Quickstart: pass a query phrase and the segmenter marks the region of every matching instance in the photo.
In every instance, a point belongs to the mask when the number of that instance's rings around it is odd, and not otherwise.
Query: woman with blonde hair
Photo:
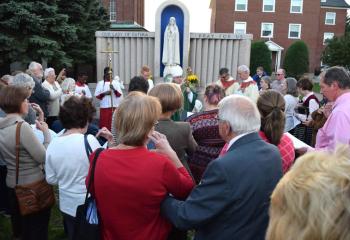
[[[348,145],[338,146],[334,153],[324,152],[312,152],[300,157],[293,167],[280,181],[274,191],[271,198],[270,219],[266,237],[267,240],[278,240],[282,239],[287,240],[345,240],[350,239],[350,230],[349,226],[350,214],[350,153]]]
[[[291,139],[284,133],[285,121],[285,101],[282,95],[278,92],[274,90],[268,90],[263,92],[258,99],[257,104],[261,117],[261,129],[259,133],[260,137],[264,140],[278,147],[282,158],[283,173],[286,173],[294,162],[295,154],[294,147]]]
[[[168,193],[183,199],[187,197],[194,185],[190,176],[167,141],[165,136],[154,130],[161,112],[161,107],[157,98],[136,91],[130,93],[120,104],[116,113],[114,127],[118,133],[119,144],[101,152],[96,162],[93,187],[92,192],[95,197],[101,220],[102,239],[118,239],[122,240],[137,239],[166,239],[171,227],[170,223],[160,214],[160,204]],[[146,146],[150,138],[155,143],[156,149],[152,151],[147,150]],[[94,159],[94,153],[89,159]],[[86,182],[90,181],[88,175]]]

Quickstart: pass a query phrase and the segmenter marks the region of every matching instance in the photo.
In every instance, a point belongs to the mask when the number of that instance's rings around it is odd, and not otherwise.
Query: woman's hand
[[[36,128],[43,132],[43,133],[48,131],[49,129],[47,123],[43,121],[40,121],[36,120]]]
[[[174,163],[176,167],[181,167],[183,166],[174,150],[171,147],[165,135],[160,133],[156,131],[153,131],[153,132],[149,137],[154,143],[156,147],[155,151],[159,153],[163,154],[170,158],[170,160]]]
[[[108,140],[109,144],[112,144],[113,142],[113,136],[111,132],[105,127],[104,127],[102,128],[101,128],[98,132],[95,137],[97,138],[101,136],[102,137],[106,138]]]
[[[32,108],[38,113],[38,121],[40,122],[44,122],[44,114],[42,110],[39,105],[35,103],[31,103]]]

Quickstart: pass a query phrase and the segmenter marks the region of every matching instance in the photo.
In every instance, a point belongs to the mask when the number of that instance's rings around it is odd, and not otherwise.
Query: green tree
[[[346,34],[345,36],[337,37],[332,38],[334,39],[328,40],[327,41],[327,45],[324,51],[323,50],[322,59],[323,63],[328,64],[326,65],[333,66],[338,65],[350,68],[350,34]]]
[[[266,72],[270,75],[271,73],[272,58],[271,53],[264,41],[257,41],[252,43],[251,48],[250,67],[250,69],[251,73],[255,73],[257,67],[262,66]]]
[[[303,41],[299,40],[291,44],[286,53],[284,60],[284,64],[283,66],[286,71],[287,75],[287,76],[296,78],[297,79],[305,73],[309,72],[309,53],[307,45],[306,45]]]
[[[109,19],[104,8],[100,4],[98,0],[77,0],[73,1],[61,0],[58,3],[60,13],[69,15],[69,24],[76,26],[77,39],[78,38],[76,42],[72,42],[64,46],[64,50],[70,57],[74,59],[74,64],[95,64],[96,54],[96,50],[95,31],[108,29],[109,25]]]
[[[68,15],[59,13],[56,0],[27,1],[25,0],[9,0],[0,4],[0,55],[1,53],[0,63],[18,61],[23,63],[27,63],[32,60],[40,61],[45,60],[58,66],[67,65],[71,65],[72,59],[63,51],[63,46],[77,41],[76,28],[68,23]]]

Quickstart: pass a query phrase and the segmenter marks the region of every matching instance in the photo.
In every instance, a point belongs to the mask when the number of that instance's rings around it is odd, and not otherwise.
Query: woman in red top
[[[101,219],[102,239],[135,240],[141,239],[158,240],[166,239],[171,228],[170,223],[160,215],[160,204],[168,193],[182,199],[187,197],[194,185],[192,179],[170,146],[164,135],[154,131],[154,127],[161,112],[161,106],[157,99],[138,92],[132,92],[122,101],[117,110],[115,120],[115,126],[120,144],[115,147],[103,151],[98,158],[96,165],[93,191]],[[156,151],[149,151],[146,147],[148,139],[152,139],[156,147]]]
[[[259,134],[263,140],[272,144],[276,145],[279,149],[282,159],[283,173],[286,173],[294,162],[295,154],[294,147],[291,139],[285,134],[284,135],[285,117],[284,113],[285,107],[285,102],[283,96],[279,92],[272,90],[268,90],[263,92],[258,99],[257,104],[259,111],[261,115],[261,129]]]

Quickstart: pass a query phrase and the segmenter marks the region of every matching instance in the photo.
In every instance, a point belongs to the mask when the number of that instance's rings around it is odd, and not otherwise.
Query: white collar
[[[238,135],[231,139],[228,144],[227,150],[238,140],[246,135],[251,134],[249,133],[255,132],[253,131],[251,132],[250,132]]]

